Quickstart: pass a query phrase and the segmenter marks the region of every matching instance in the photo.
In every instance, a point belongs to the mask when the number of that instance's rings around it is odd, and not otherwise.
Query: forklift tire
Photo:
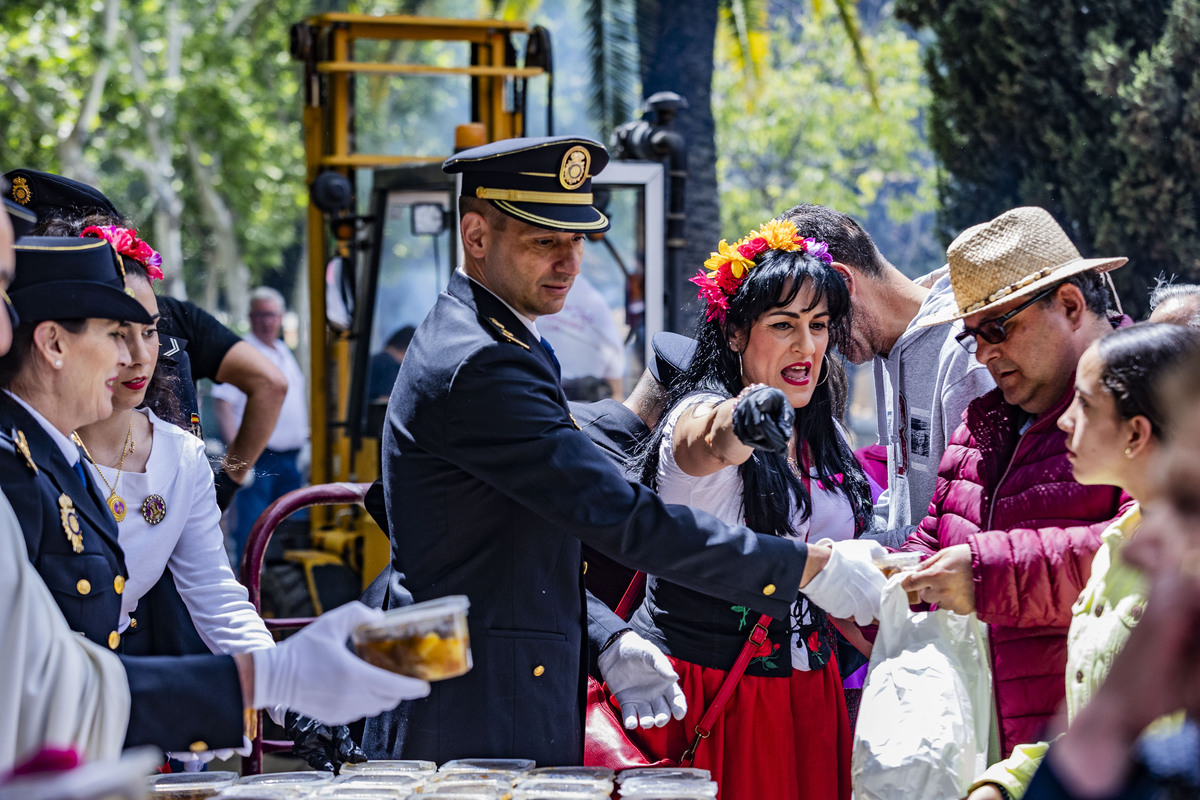
[[[286,618],[311,617],[315,615],[314,607],[302,564],[286,562],[280,562],[266,565],[263,570],[261,587],[261,617],[266,618]]]

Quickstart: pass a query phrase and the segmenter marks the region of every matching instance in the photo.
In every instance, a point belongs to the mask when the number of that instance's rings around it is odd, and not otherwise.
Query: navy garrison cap
[[[684,372],[688,369],[694,356],[697,344],[694,339],[679,334],[668,332],[658,332],[652,338],[652,346],[654,357],[647,367],[658,382],[668,387]]]
[[[5,196],[44,220],[50,217],[73,211],[80,213],[103,211],[119,217],[121,216],[109,199],[98,190],[86,184],[61,176],[29,169],[19,168],[4,174],[10,185]]]
[[[149,324],[153,321],[146,309],[125,289],[124,274],[118,255],[106,239],[91,238],[25,236],[14,245],[16,266],[15,275],[8,289],[9,296],[21,319],[26,322],[90,318],[98,318]]]
[[[608,217],[593,206],[591,178],[607,165],[609,158],[604,146],[587,138],[571,136],[508,139],[460,152],[443,163],[445,173],[462,173],[462,196],[486,199],[502,213],[526,223],[550,230],[569,232],[603,232],[611,226]]]

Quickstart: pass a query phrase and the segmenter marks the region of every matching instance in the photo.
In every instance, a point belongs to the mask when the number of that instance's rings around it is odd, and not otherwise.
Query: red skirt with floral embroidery
[[[819,671],[792,671],[790,678],[743,676],[709,737],[697,749],[694,766],[709,770],[719,786],[718,800],[848,800],[851,796],[850,773],[851,732],[836,660],[832,659]],[[678,760],[693,737],[695,727],[728,673],[671,658],[689,707],[685,720],[669,722],[664,728],[630,731],[631,738],[650,756]]]

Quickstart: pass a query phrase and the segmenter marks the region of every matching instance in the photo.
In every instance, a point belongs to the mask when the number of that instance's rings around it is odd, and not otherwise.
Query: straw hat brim
[[[917,323],[916,327],[930,327],[948,323],[973,315],[996,309],[1011,302],[1016,299],[1029,296],[1075,275],[1090,270],[1105,273],[1116,269],[1127,263],[1128,259],[1124,257],[1111,258],[1075,259],[1060,266],[1048,275],[1021,287],[977,309],[966,312],[955,309],[928,318]]]

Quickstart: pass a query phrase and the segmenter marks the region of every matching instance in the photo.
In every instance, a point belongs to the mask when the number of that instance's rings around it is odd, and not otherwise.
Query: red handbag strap
[[[695,738],[680,759],[680,766],[688,767],[692,765],[698,744],[711,734],[712,728],[732,695],[755,653],[766,640],[772,618],[764,613],[754,625],[738,656],[713,700],[695,727]],[[623,620],[627,620],[646,583],[646,573],[637,570],[614,612]]]
[[[646,586],[646,573],[642,571],[636,571],[631,581],[615,609],[615,613],[623,620],[628,620],[640,595]]]
[[[766,640],[768,633],[768,627],[772,620],[769,615],[763,614],[754,625],[747,640],[713,700],[695,727],[695,738],[680,759],[680,766],[690,767],[693,763],[696,750],[701,740],[708,738],[714,725],[734,691],[754,654]]]

